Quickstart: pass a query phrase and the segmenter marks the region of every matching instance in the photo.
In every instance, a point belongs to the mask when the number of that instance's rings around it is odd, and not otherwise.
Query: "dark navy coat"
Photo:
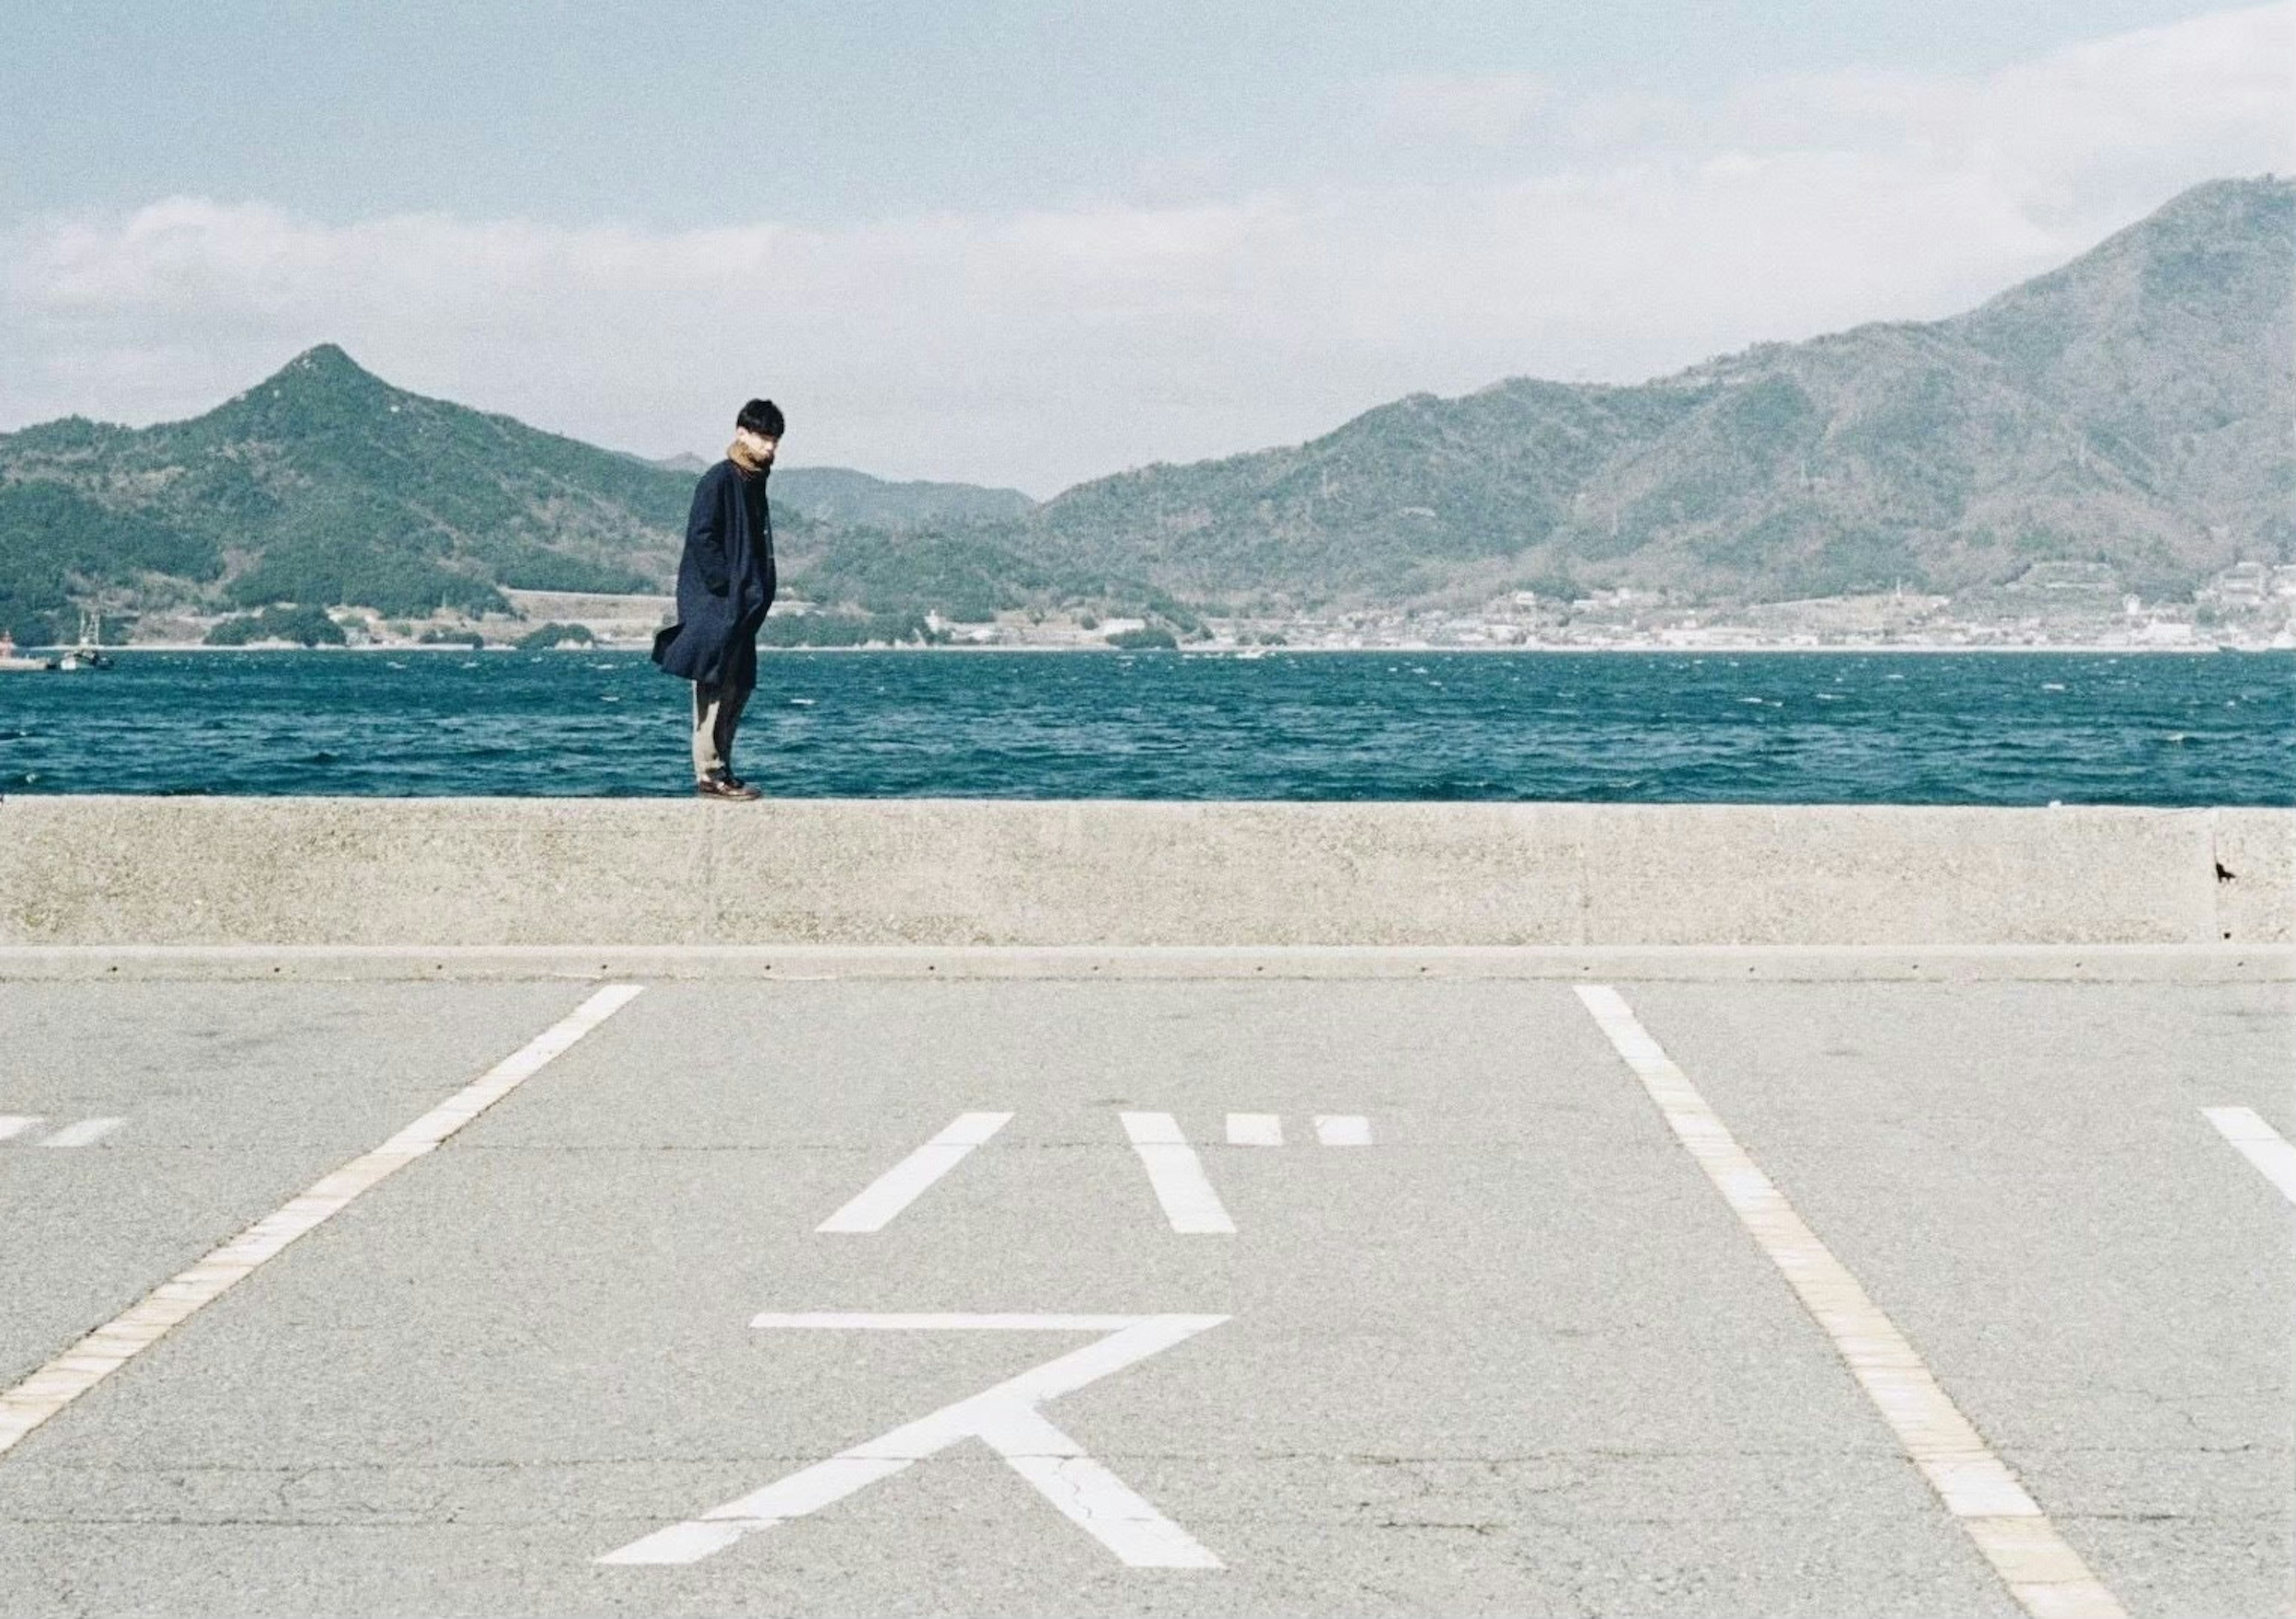
[[[676,621],[656,634],[652,658],[665,670],[687,680],[752,686],[756,678],[756,638],[773,601],[776,584],[770,516],[766,491],[767,473],[746,478],[730,460],[719,462],[701,475],[693,496],[676,585]]]

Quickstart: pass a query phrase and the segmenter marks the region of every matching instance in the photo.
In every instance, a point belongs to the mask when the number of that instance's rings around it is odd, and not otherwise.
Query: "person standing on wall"
[[[732,773],[734,732],[757,679],[757,637],[774,599],[776,581],[767,484],[785,423],[783,412],[770,400],[753,399],[741,408],[726,457],[703,473],[694,492],[676,584],[676,618],[655,635],[652,657],[663,670],[693,683],[692,752],[697,795],[744,801],[760,797],[760,791]]]

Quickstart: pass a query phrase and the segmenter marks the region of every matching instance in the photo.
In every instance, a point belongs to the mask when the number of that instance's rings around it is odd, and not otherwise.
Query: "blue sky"
[[[1634,380],[1732,348],[1875,318],[1941,315],[2079,250],[2201,178],[2287,168],[2287,3],[2230,10],[2164,1],[1711,4],[1652,0],[1318,5],[784,4],[734,10],[569,4],[44,6],[11,0],[0,77],[0,430],[69,410],[138,422],[204,409],[315,340],[335,339],[389,379],[645,454],[717,449],[731,402],[762,388],[791,408],[791,459],[1052,489],[1117,467],[1295,441],[1406,390],[1462,391],[1513,373]]]
[[[2051,48],[2212,10],[2179,0],[2098,0],[2020,5],[1997,0],[1775,0],[1754,5],[1659,0],[1445,0],[1434,4],[1300,4],[781,3],[739,8],[541,4],[248,4],[54,5],[16,0],[0,68],[0,214],[134,205],[174,193],[263,199],[330,222],[424,209],[683,227],[763,216],[831,224],[918,209],[1060,206],[1423,170],[1431,154],[1385,137],[1370,109],[1394,75],[1520,73],[1587,91],[1710,94],[1754,78],[1859,67],[1944,74],[1997,69]]]

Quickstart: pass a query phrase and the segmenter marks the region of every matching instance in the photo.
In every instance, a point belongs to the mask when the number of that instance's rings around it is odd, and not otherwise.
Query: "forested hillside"
[[[2290,423],[2296,416],[2296,182],[2267,178],[2199,186],[2070,265],[1943,323],[1872,325],[1803,343],[1767,345],[1638,387],[1600,387],[1513,379],[1459,399],[1417,396],[1378,408],[1306,445],[1192,465],[1157,466],[1082,485],[1046,503],[1027,526],[1028,550],[1075,565],[1119,560],[1183,594],[1403,598],[1456,586],[1576,581],[1644,586],[1709,601],[1787,599],[1892,586],[1950,592],[2013,576],[2038,560],[2103,560],[2138,590],[2175,595],[2236,560],[2296,559]]]
[[[501,606],[496,586],[613,591],[656,589],[673,566],[693,479],[608,451],[390,386],[361,369],[340,348],[323,345],[217,409],[190,421],[135,429],[69,418],[0,437],[0,620],[28,640],[70,601],[255,607],[274,601],[364,604],[394,615]]]
[[[786,581],[818,601],[962,619],[1074,601],[1185,619],[1192,604],[1313,607],[1628,585],[1702,603],[1774,601],[1891,588],[1952,593],[2013,579],[2038,562],[2104,563],[2126,589],[2174,598],[2237,560],[2295,560],[2296,182],[2269,178],[2201,185],[2074,261],[1957,317],[1763,346],[1639,386],[1586,386],[1516,378],[1456,399],[1419,395],[1374,409],[1307,445],[1092,480],[1036,507],[1016,491],[884,481],[831,468],[777,474],[775,502]],[[366,606],[397,617],[501,607],[500,588],[659,591],[671,580],[694,475],[391,387],[325,345],[202,417],[134,430],[73,418],[0,437],[0,626],[42,640],[77,608]]]

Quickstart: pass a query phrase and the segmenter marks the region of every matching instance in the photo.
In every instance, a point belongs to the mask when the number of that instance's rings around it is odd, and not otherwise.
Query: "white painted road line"
[[[1580,985],[1576,993],[1656,1104],[1672,1130],[1825,1332],[1911,1460],[2017,1599],[2035,1619],[2127,1619],[2121,1605],[2096,1578],[1935,1380],[1908,1342],[1803,1222],[1612,987]]]
[[[0,1115],[0,1141],[7,1141],[22,1133],[39,1123],[42,1116],[29,1116]]]
[[[596,992],[566,1018],[369,1152],[346,1164],[201,1259],[0,1394],[0,1455],[4,1455],[33,1430],[260,1266],[379,1182],[440,1145],[639,994],[639,985],[611,985]]]
[[[2296,1203],[2296,1149],[2254,1110],[2242,1106],[2203,1108],[2202,1112],[2232,1146],[2244,1157],[2292,1203]]]
[[[94,1117],[78,1121],[53,1132],[39,1143],[45,1148],[72,1148],[90,1145],[119,1128],[125,1121],[119,1117]]]
[[[886,1173],[815,1229],[819,1232],[867,1233],[880,1231],[979,1146],[989,1140],[1014,1116],[1009,1112],[967,1112]]]
[[[1235,1227],[1205,1175],[1199,1156],[1184,1138],[1172,1114],[1152,1112],[1124,1112],[1120,1116],[1125,1130],[1148,1173],[1152,1189],[1175,1232],[1185,1234],[1234,1234]]]
[[[1229,1113],[1226,1116],[1226,1139],[1230,1145],[1280,1147],[1284,1143],[1281,1118],[1279,1115],[1254,1113]]]
[[[1315,1116],[1313,1123],[1319,1143],[1325,1146],[1368,1146],[1372,1141],[1369,1120],[1362,1116]]]
[[[1218,1569],[1220,1561],[1042,1416],[1037,1408],[1228,1320],[1221,1315],[1094,1316],[1090,1315],[766,1313],[754,1318],[752,1327],[780,1329],[1092,1331],[1107,1334],[1097,1341],[805,1468],[693,1519],[657,1532],[595,1559],[617,1566],[692,1564],[726,1549],[747,1535],[808,1515],[971,1437],[983,1441],[1072,1521],[1132,1567]]]

